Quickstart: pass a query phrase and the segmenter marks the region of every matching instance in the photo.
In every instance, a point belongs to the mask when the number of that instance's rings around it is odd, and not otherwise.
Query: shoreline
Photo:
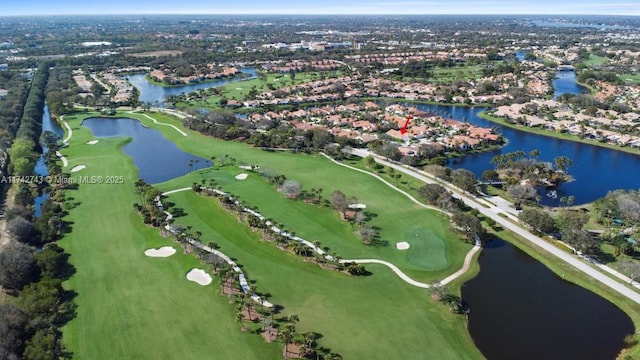
[[[484,111],[478,114],[479,117],[488,121],[514,129],[525,132],[555,138],[562,140],[572,141],[617,151],[624,152],[635,155],[640,155],[640,149],[636,149],[603,143],[597,141],[581,139],[575,135],[560,133],[518,125],[511,124],[502,118],[491,115]]]
[[[153,79],[149,74],[145,74],[145,80],[154,85],[159,86],[165,88],[176,88],[197,85],[227,80],[228,81],[236,78],[240,78],[239,81],[245,78],[251,77],[251,75],[241,72],[239,74],[230,77],[228,76],[215,79],[210,79],[202,80],[195,82],[183,83],[173,84],[169,84]]]

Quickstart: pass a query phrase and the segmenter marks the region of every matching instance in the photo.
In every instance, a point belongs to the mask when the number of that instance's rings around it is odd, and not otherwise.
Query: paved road
[[[548,252],[617,292],[637,303],[640,304],[640,293],[629,288],[625,285],[611,278],[596,268],[539,237],[526,230],[501,216],[502,214],[511,218],[513,214],[508,213],[499,207],[488,202],[480,200],[476,197],[466,193],[452,185],[448,184],[448,189],[453,192],[453,197],[460,199],[468,206],[477,210],[485,216],[494,220],[503,227],[511,231]],[[351,151],[356,156],[365,157],[371,155],[380,163],[426,183],[435,183],[440,182],[431,175],[423,171],[411,168],[405,165],[399,165],[391,162],[364,149],[355,149]]]

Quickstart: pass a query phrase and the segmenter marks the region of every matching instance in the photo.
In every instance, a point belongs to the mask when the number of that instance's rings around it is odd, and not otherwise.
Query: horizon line
[[[608,14],[578,13],[354,13],[306,13],[302,12],[298,13],[271,13],[249,12],[244,13],[232,12],[154,12],[150,13],[144,12],[133,12],[129,13],[71,13],[49,14],[1,14],[0,18],[17,17],[49,17],[72,16],[159,16],[163,15],[174,16],[191,16],[198,15],[205,16],[210,15],[245,16],[253,16],[257,15],[262,16],[580,16],[603,17],[611,16],[632,17],[639,17],[640,14],[618,14],[614,13]]]

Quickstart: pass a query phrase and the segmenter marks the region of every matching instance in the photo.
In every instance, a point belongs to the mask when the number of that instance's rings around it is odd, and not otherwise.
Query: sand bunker
[[[396,248],[399,250],[406,250],[410,248],[410,244],[406,242],[400,242],[396,243]]]
[[[366,209],[366,205],[364,204],[350,204],[348,207],[351,209]]]
[[[95,144],[98,143],[99,140],[91,140],[86,142],[88,143],[86,144],[93,145]]]
[[[238,167],[245,170],[253,170],[253,166],[247,165],[239,165]]]
[[[70,171],[70,172],[74,173],[72,172],[77,172],[86,168],[86,165],[77,165],[73,167]]]
[[[146,256],[153,257],[168,257],[176,253],[176,249],[172,247],[168,246],[166,246],[156,249],[149,249],[144,252]]]
[[[239,180],[243,180],[247,179],[248,175],[249,174],[243,173],[237,175],[236,174],[235,179]]]
[[[186,278],[191,281],[198,283],[200,285],[204,286],[209,285],[212,281],[212,280],[211,276],[201,269],[193,268],[187,273]]]

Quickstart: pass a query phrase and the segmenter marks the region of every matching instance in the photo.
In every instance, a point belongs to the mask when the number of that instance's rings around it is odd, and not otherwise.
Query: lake
[[[211,161],[188,153],[181,150],[172,142],[166,139],[160,131],[143,126],[138,120],[126,118],[88,118],[83,121],[82,125],[90,129],[96,138],[115,137],[129,137],[133,140],[123,146],[122,150],[133,159],[134,163],[139,170],[138,177],[152,184],[166,181],[189,173],[193,171],[211,166]]]
[[[145,78],[146,74],[135,74],[126,76],[130,83],[138,89],[140,102],[145,102],[150,103],[154,106],[162,106],[164,101],[170,96],[193,92],[200,89],[206,89],[221,86],[230,83],[254,78],[258,76],[256,68],[241,68],[240,70],[246,77],[236,77],[228,79],[191,84],[182,86],[166,87],[156,85],[150,82]]]
[[[489,360],[579,359],[584,360],[615,359],[623,346],[623,338],[635,331],[631,319],[617,307],[598,295],[564,280],[533,258],[503,240],[495,239],[484,247],[479,260],[481,271],[476,277],[462,286],[462,297],[470,307],[468,329],[476,345]]]

